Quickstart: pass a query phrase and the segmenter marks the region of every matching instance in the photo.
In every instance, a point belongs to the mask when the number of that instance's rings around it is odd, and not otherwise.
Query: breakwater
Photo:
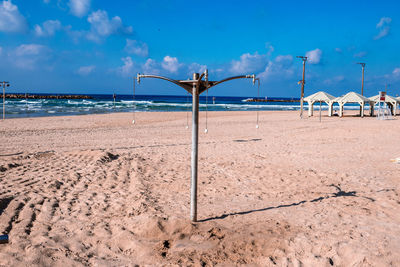
[[[67,94],[63,95],[41,94],[5,94],[5,98],[10,99],[93,99],[93,97],[86,95],[77,95]]]
[[[287,102],[291,103],[296,102],[300,102],[300,100],[298,99],[293,99],[295,98],[291,99],[256,99],[252,98],[250,99],[245,99],[244,102]]]

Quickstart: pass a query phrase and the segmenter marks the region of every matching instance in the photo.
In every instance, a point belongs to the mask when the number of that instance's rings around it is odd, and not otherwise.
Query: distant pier
[[[289,99],[277,99],[271,98],[273,99],[267,98],[269,99],[264,99],[248,98],[250,99],[245,99],[244,102],[298,102],[301,100],[293,98]]]
[[[12,99],[93,99],[93,97],[86,95],[76,95],[68,94],[62,95],[42,94],[7,94],[6,93],[5,98]]]

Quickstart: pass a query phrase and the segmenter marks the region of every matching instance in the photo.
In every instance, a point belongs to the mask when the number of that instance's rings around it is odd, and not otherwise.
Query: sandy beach
[[[0,234],[9,234],[9,243],[0,245],[0,266],[149,266],[228,266],[237,265],[262,266],[400,266],[400,165],[390,160],[400,157],[400,120],[381,121],[368,117],[323,117],[320,124],[318,116],[300,120],[298,112],[282,111],[262,111],[260,115],[260,129],[255,128],[256,116],[254,112],[208,112],[208,134],[204,133],[204,112],[200,116],[198,223],[191,223],[189,219],[191,130],[186,128],[186,112],[164,113],[136,113],[136,125],[131,124],[133,114],[123,113],[96,115],[10,119],[0,122]]]

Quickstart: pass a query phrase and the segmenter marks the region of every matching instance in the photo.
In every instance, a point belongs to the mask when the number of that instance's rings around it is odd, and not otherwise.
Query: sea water
[[[191,111],[192,107],[191,103],[192,99],[191,96],[142,95],[136,95],[134,99],[131,95],[116,95],[115,104],[113,99],[113,95],[89,95],[93,99],[6,99],[6,117],[9,118],[51,116],[80,115],[91,114],[100,114],[116,112],[162,112]],[[200,111],[238,111],[271,110],[299,110],[300,106],[299,102],[289,102],[293,98],[268,98],[271,99],[278,99],[284,102],[245,102],[250,97],[233,97],[215,96],[214,101],[212,96],[200,96]],[[314,109],[317,110],[320,106],[315,104]],[[325,104],[322,109],[328,109]],[[353,109],[357,109],[356,105]],[[3,101],[0,101],[1,106]],[[305,109],[307,107],[305,102]]]

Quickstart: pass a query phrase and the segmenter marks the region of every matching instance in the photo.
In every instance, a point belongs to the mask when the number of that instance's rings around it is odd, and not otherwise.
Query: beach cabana
[[[343,108],[345,104],[350,103],[358,103],[361,107],[361,112],[360,116],[363,117],[364,115],[364,108],[365,104],[369,103],[371,107],[370,110],[370,114],[372,117],[373,113],[373,108],[374,102],[367,98],[357,93],[353,92],[350,92],[345,95],[341,97],[335,99],[334,102],[337,102],[339,105],[339,116],[342,117],[343,115]]]
[[[320,91],[316,93],[304,98],[305,99],[303,100],[308,102],[308,117],[313,116],[313,105],[317,102],[325,102],[328,106],[328,112],[329,116],[332,116],[333,108],[333,101],[335,98],[335,97],[325,92],[321,91]]]
[[[392,96],[386,95],[385,98],[385,103],[389,104],[390,108],[391,106],[391,111],[393,116],[396,116],[397,110],[397,105],[400,104],[400,99]],[[374,102],[375,105],[379,103],[380,101],[380,97],[381,96],[377,95],[369,98],[370,100]]]

